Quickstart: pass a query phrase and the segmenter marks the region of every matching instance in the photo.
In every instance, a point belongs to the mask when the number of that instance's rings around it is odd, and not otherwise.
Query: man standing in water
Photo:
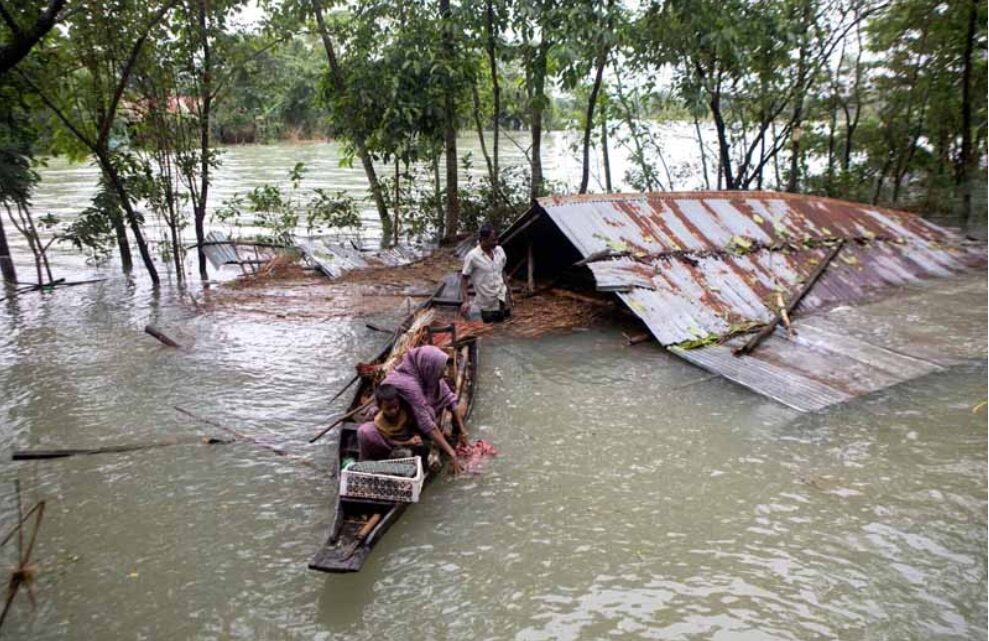
[[[484,223],[479,230],[479,243],[466,255],[461,276],[461,312],[466,318],[471,309],[468,292],[468,280],[473,284],[475,292],[474,304],[479,308],[483,322],[500,322],[510,317],[512,304],[511,293],[504,272],[507,258],[504,251],[498,244],[498,235],[492,224]]]

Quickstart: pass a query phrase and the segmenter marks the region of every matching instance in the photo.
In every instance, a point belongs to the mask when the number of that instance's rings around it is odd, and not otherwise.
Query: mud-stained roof
[[[796,294],[836,243],[844,241],[842,249],[794,311],[798,316],[848,303],[881,297],[891,288],[986,267],[986,246],[967,243],[962,237],[910,213],[825,198],[772,192],[676,192],[668,193],[593,195],[542,198],[501,236],[512,254],[512,244],[534,238],[535,223],[549,219],[583,259],[599,290],[615,292],[664,346],[705,343],[727,338],[747,327],[773,320],[781,300]],[[820,389],[817,381],[797,382],[806,377],[793,369],[793,385],[817,400],[786,403],[808,410],[849,397],[850,392],[833,393]],[[705,367],[736,370],[756,367],[755,359],[706,359]],[[533,244],[536,265],[553,250],[551,238],[542,237]],[[776,387],[787,370],[784,357],[774,371]],[[701,353],[687,359],[701,364]],[[834,383],[831,389],[843,389],[843,384]]]

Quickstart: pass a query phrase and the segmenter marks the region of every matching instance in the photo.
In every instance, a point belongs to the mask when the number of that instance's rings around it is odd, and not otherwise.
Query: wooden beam
[[[529,220],[523,223],[516,229],[512,231],[509,235],[499,239],[500,245],[505,245],[511,241],[516,236],[525,230],[531,225],[541,218],[541,212],[536,212]]]
[[[145,326],[145,332],[169,347],[177,348],[181,347],[181,345],[150,324]]]
[[[807,280],[803,286],[789,302],[785,309],[778,310],[773,320],[765,325],[761,330],[740,347],[736,348],[732,352],[734,356],[742,356],[750,353],[766,338],[775,331],[776,326],[786,317],[790,315],[804,297],[812,288],[833,260],[844,246],[846,241],[842,239],[831,251]]]
[[[532,244],[532,240],[530,238],[527,243],[527,283],[528,291],[531,295],[535,291],[534,268],[534,256]]]

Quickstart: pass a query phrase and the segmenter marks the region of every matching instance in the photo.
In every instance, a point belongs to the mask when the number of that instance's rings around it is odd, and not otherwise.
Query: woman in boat
[[[444,378],[444,373],[452,360],[443,350],[434,346],[428,345],[411,349],[403,358],[401,364],[380,383],[378,388],[393,388],[399,399],[399,407],[407,407],[405,422],[416,427],[419,433],[432,439],[450,458],[453,471],[459,471],[456,453],[447,441],[439,426],[439,418],[444,410],[450,409],[454,422],[463,437],[467,434],[462,417],[457,410],[457,399]],[[387,448],[389,453],[393,448],[387,435],[394,425],[393,421],[400,420],[401,412],[392,408],[393,419],[389,419],[383,414],[380,401],[375,420],[360,427],[358,434],[362,457],[364,452],[379,454]],[[405,423],[394,433],[404,435]],[[384,426],[379,426],[379,415]],[[389,396],[392,391],[385,391]]]

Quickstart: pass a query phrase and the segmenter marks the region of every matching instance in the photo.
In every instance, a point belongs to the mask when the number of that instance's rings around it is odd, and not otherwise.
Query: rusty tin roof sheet
[[[843,237],[851,240],[799,306],[802,312],[864,298],[887,287],[907,284],[929,277],[945,276],[985,264],[985,248],[966,246],[959,237],[912,214],[830,199],[772,192],[688,192],[542,198],[531,215],[544,211],[585,258],[600,253],[621,253],[625,256],[588,263],[600,290],[616,292],[664,346],[728,332],[746,321],[770,321],[777,291],[789,298],[828,253],[820,242]],[[742,251],[733,253],[726,248],[741,246]]]

